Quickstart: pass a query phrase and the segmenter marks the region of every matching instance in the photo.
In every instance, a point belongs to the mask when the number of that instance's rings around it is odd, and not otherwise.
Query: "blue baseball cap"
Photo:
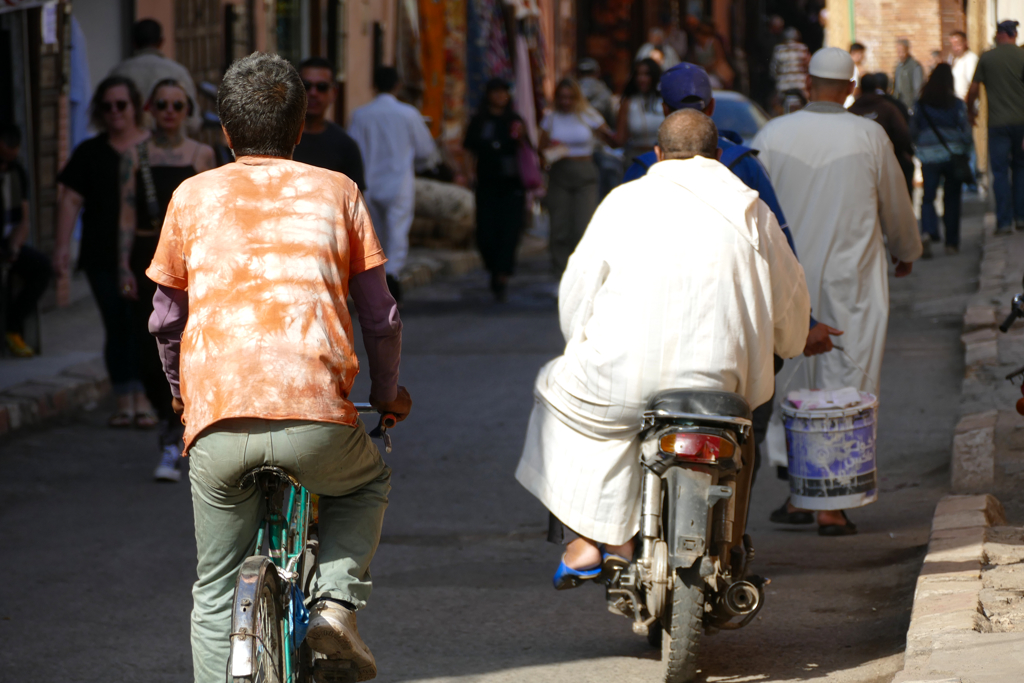
[[[685,108],[695,109],[703,111],[713,99],[711,82],[705,70],[697,65],[683,62],[672,67],[663,73],[659,83],[661,96],[665,104],[674,111]]]
[[[1010,37],[1017,37],[1017,27],[1020,22],[1013,20],[1005,20],[997,24],[997,33],[1003,33]]]

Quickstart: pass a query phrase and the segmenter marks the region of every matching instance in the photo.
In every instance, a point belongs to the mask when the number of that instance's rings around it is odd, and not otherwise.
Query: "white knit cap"
[[[854,62],[848,52],[838,47],[826,47],[815,52],[809,63],[808,72],[811,76],[827,79],[838,80],[852,80],[854,76]]]

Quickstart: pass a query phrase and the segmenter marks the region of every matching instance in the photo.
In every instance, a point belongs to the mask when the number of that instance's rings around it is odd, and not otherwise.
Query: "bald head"
[[[692,109],[682,109],[668,115],[659,129],[657,148],[659,160],[680,159],[688,159],[698,156],[714,159],[718,158],[718,130],[712,119],[702,112]]]

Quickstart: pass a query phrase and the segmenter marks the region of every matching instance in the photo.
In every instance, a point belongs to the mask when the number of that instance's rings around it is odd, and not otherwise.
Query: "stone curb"
[[[989,528],[1006,524],[1003,506],[994,496],[986,495],[949,495],[940,500],[934,514],[928,549],[917,583],[907,640],[903,670],[893,679],[893,683],[960,683],[960,678],[950,678],[947,672],[931,675],[927,671],[930,655],[938,644],[939,637],[960,632],[990,632],[992,628],[983,610],[980,596],[982,589],[982,569],[986,561],[984,546]]]
[[[110,391],[110,383],[102,359],[95,359],[65,369],[61,374],[22,383],[6,389],[0,393],[0,436],[4,436],[64,414],[78,410],[91,408]]]
[[[110,384],[102,358],[69,367],[58,375],[33,380],[10,387],[0,392],[0,438],[56,417],[82,409],[91,409],[111,390]],[[402,288],[407,291],[426,285],[443,278],[461,275],[481,267],[483,263],[476,251],[439,250],[412,250],[401,275]]]

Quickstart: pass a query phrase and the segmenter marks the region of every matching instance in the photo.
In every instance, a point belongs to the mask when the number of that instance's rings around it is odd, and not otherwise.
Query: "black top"
[[[326,128],[322,133],[303,132],[299,145],[295,148],[293,158],[296,161],[342,173],[355,182],[362,192],[366,189],[362,157],[357,144],[339,125],[325,120]]]
[[[151,166],[151,171],[156,198],[160,213],[156,218],[158,226],[162,224],[173,193],[183,181],[197,174],[196,169],[191,165],[186,166]],[[152,231],[154,227],[149,211],[146,188],[141,170],[136,172],[136,226],[139,231]]]
[[[519,121],[522,127],[522,118],[517,114],[510,111],[498,116],[487,111],[474,115],[469,124],[463,144],[464,148],[474,153],[477,158],[477,179],[479,183],[508,185],[517,187],[521,185],[517,156],[519,141],[511,137],[511,127],[514,122]]]
[[[105,133],[84,141],[76,147],[70,159],[58,177],[58,181],[83,196],[82,231],[78,267],[87,270],[116,270],[118,265],[117,241],[120,212],[120,189],[119,178],[120,154],[108,143],[108,137]]]
[[[2,188],[8,174],[12,175],[11,181],[12,205],[8,207],[4,202],[4,193],[0,190],[0,239],[5,239],[10,235],[4,234],[8,227],[15,228],[20,224],[23,218],[23,209],[22,202],[28,200],[29,196],[28,176],[22,165],[16,160],[9,163],[6,170],[0,172],[0,188]]]

